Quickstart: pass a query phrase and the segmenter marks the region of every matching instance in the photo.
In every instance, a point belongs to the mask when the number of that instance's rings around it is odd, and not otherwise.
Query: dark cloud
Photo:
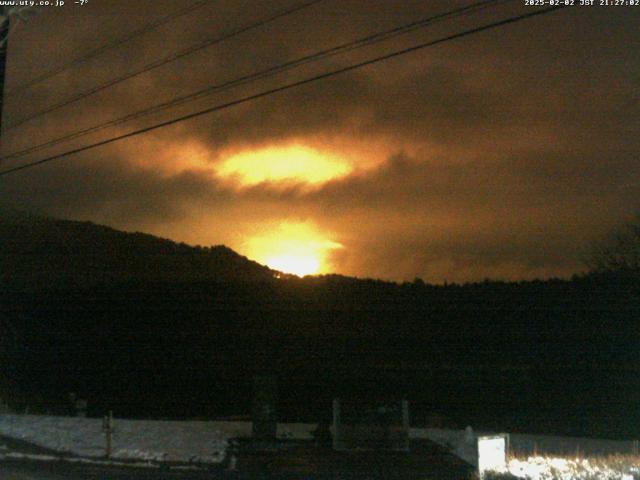
[[[227,243],[238,250],[255,226],[284,221],[312,222],[345,247],[332,251],[332,264],[340,273],[398,279],[421,276],[430,281],[566,276],[581,270],[588,245],[640,208],[636,199],[640,186],[637,73],[640,62],[635,48],[639,9],[584,7],[548,15],[276,95],[1,179],[0,194],[8,203],[66,217],[88,219],[131,230],[142,230],[200,244]],[[407,2],[401,9],[393,2],[327,1],[293,17],[201,52],[4,134],[5,149],[9,151],[148,106],[181,94],[444,9],[429,2]],[[253,19],[292,2],[269,2],[256,8],[253,2],[218,2],[121,48],[7,101],[5,120],[10,122],[70,94],[140,67],[156,58]],[[12,38],[8,83],[13,86],[155,16],[176,9],[174,2],[126,2],[116,0],[41,14]],[[355,166],[368,168],[316,188],[264,184],[242,189],[214,176],[211,168],[225,152],[294,142],[341,153]],[[382,46],[337,58],[134,122],[137,127],[291,81],[377,53],[430,39],[451,30],[453,24],[443,24]],[[490,12],[454,24],[460,28],[525,9],[511,5],[499,15]],[[90,137],[95,140],[134,127],[122,126]],[[447,9],[466,2],[447,2]]]

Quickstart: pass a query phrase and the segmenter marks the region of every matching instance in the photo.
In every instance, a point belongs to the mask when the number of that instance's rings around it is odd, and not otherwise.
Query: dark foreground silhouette
[[[269,373],[278,377],[278,417],[282,420],[316,421],[329,419],[332,397],[403,397],[410,401],[412,423],[496,430],[636,438],[640,436],[637,404],[640,400],[639,350],[640,286],[637,275],[603,273],[562,280],[434,286],[417,281],[405,284],[331,276],[300,279],[289,276],[275,278],[273,271],[241,257],[225,247],[195,248],[141,234],[128,234],[92,224],[14,214],[3,216],[0,225],[0,308],[2,393],[14,410],[70,414],[69,392],[88,400],[88,415],[102,415],[111,409],[118,417],[215,418],[250,413],[253,375]]]

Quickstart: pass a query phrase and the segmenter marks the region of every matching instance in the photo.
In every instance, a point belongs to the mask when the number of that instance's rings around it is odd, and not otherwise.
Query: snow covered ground
[[[604,480],[635,480],[640,474],[640,468],[636,465],[611,460],[575,459],[536,456],[523,459],[510,459],[507,469],[510,474],[519,478],[535,480],[555,479],[570,480],[589,480],[593,479]]]
[[[231,438],[251,437],[252,422],[163,421],[114,419],[113,449],[113,459],[122,460],[215,463],[223,461]],[[0,414],[0,435],[24,441],[58,452],[89,458],[99,458],[104,456],[106,442],[101,419],[31,415]],[[578,438],[511,434],[511,448],[522,456],[535,457],[533,450],[546,456],[563,453],[589,455],[629,454],[633,452],[633,442],[627,442]],[[477,436],[493,433],[468,430],[423,429],[411,428],[409,437],[428,439],[443,446],[471,464],[477,464]],[[284,423],[278,425],[278,438],[311,439],[315,424]],[[0,443],[0,455],[15,454],[8,451]]]
[[[634,451],[634,442],[584,438],[519,434],[510,434],[511,449],[517,455],[508,460],[506,472],[518,478],[530,480],[634,480],[640,478],[640,457]],[[495,434],[495,432],[474,432],[473,430],[411,429],[410,437],[429,439],[441,445],[472,465],[477,465],[477,437]]]
[[[224,459],[229,439],[236,437],[247,437],[251,435],[252,426],[251,422],[162,421],[132,420],[115,419],[112,450],[114,459],[129,459],[159,461],[208,463],[220,462]],[[0,435],[26,441],[51,450],[87,457],[101,457],[105,455],[106,438],[103,432],[101,419],[28,415],[0,415]],[[312,424],[292,424],[278,424],[278,437],[283,438],[312,438],[310,433],[316,426]]]
[[[535,456],[539,454],[547,456],[601,456],[621,454],[635,454],[634,441],[626,441],[573,437],[521,434],[510,434],[510,449],[519,456]],[[441,445],[459,456],[471,464],[477,464],[476,451],[476,441],[478,436],[493,435],[501,432],[472,431],[428,428],[427,429],[411,428],[410,438],[422,438],[431,440]]]

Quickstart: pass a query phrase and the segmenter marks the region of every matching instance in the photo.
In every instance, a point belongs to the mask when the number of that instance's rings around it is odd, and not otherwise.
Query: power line
[[[104,44],[90,51],[79,57],[57,67],[26,82],[17,87],[10,90],[6,93],[5,97],[10,97],[18,94],[37,84],[42,82],[64,71],[89,60],[107,51],[120,46],[139,36],[140,36],[165,24],[180,17],[184,16],[202,7],[212,0],[200,0],[185,8],[168,15],[162,17],[126,34],[115,41]]]
[[[88,97],[94,94],[128,80],[194,53],[198,51],[253,29],[258,28],[276,20],[292,14],[321,2],[325,0],[311,0],[299,4],[286,10],[275,13],[259,21],[205,41],[198,44],[162,58],[146,65],[140,69],[134,72],[126,74],[106,82],[60,102],[52,105],[36,113],[25,117],[7,126],[5,131],[13,129],[31,120],[54,111]]]
[[[0,177],[22,170],[30,168],[92,149],[146,133],[155,130],[207,114],[225,109],[254,100],[311,83],[360,68],[426,48],[484,31],[492,29],[565,8],[564,6],[553,6],[527,13],[514,16],[450,35],[431,41],[400,50],[305,79],[267,90],[193,113],[141,129],[55,155],[23,165],[0,171]]]
[[[28,154],[92,133],[179,105],[200,99],[219,92],[260,79],[267,78],[305,64],[337,55],[393,38],[399,35],[411,32],[419,28],[423,28],[439,21],[462,17],[499,4],[508,3],[516,0],[484,0],[473,4],[402,25],[383,32],[377,33],[286,62],[282,64],[219,84],[213,85],[187,95],[180,96],[145,109],[90,127],[60,137],[22,150],[17,151],[0,158],[0,162],[21,157]]]

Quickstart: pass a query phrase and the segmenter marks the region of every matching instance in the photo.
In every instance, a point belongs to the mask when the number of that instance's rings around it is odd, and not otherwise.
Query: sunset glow
[[[332,250],[343,248],[341,244],[327,239],[312,226],[302,223],[295,224],[289,223],[283,223],[270,232],[258,235],[246,243],[249,257],[274,269],[282,272],[302,276],[329,272],[328,253]]]
[[[217,170],[218,176],[238,179],[242,185],[254,185],[265,182],[281,182],[285,181],[312,184],[320,184],[347,175],[352,171],[352,167],[344,160],[330,154],[326,154],[305,146],[295,145],[284,147],[271,147],[253,151],[244,151],[227,158]]]

